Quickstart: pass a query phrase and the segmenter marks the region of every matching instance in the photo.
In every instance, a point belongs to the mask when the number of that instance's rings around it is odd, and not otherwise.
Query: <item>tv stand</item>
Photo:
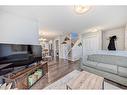
[[[6,84],[7,83],[12,83],[13,87],[13,88],[22,89],[29,89],[37,83],[35,82],[37,82],[41,79],[43,79],[43,77],[47,77],[48,69],[48,65],[46,61],[42,61],[38,62],[38,63],[31,66],[15,73],[11,73],[4,76],[3,77],[3,78]]]

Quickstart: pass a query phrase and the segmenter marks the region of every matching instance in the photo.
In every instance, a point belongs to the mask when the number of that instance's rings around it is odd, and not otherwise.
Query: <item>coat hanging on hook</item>
[[[110,41],[108,46],[108,50],[116,50],[115,43],[115,42],[117,38],[117,36],[115,35],[111,37],[109,37],[109,39]]]

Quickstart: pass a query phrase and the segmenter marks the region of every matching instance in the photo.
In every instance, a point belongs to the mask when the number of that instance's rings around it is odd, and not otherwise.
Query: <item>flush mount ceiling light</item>
[[[97,32],[103,29],[100,27],[94,27],[89,29],[86,31],[91,32]]]
[[[74,8],[75,12],[79,14],[83,14],[87,12],[90,8],[90,6],[81,5],[78,5],[74,6]]]

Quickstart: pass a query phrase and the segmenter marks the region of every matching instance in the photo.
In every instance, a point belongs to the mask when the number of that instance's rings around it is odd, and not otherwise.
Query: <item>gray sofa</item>
[[[92,73],[96,74],[108,79],[123,85],[127,86],[127,57],[114,55],[97,54],[90,54],[92,55],[88,55],[85,61],[81,64],[81,68]]]

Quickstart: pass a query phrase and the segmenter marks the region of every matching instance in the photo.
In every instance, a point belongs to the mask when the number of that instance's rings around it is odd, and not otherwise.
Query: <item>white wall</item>
[[[75,46],[72,50],[72,59],[73,61],[78,60],[82,57],[82,46],[78,47],[80,46]]]
[[[39,44],[38,37],[39,39],[38,31],[39,27],[38,26],[38,22],[31,20],[29,20],[25,18],[11,13],[5,12],[0,12],[0,43],[7,43],[22,44],[30,44],[37,45]]]
[[[125,48],[125,27],[122,27],[118,28],[106,31],[103,31],[103,50],[107,50],[108,44],[109,46],[109,40],[110,42],[109,37],[110,37],[114,35],[115,35],[119,38],[115,41],[116,43],[115,42],[116,46],[116,49],[119,50],[124,50]]]

